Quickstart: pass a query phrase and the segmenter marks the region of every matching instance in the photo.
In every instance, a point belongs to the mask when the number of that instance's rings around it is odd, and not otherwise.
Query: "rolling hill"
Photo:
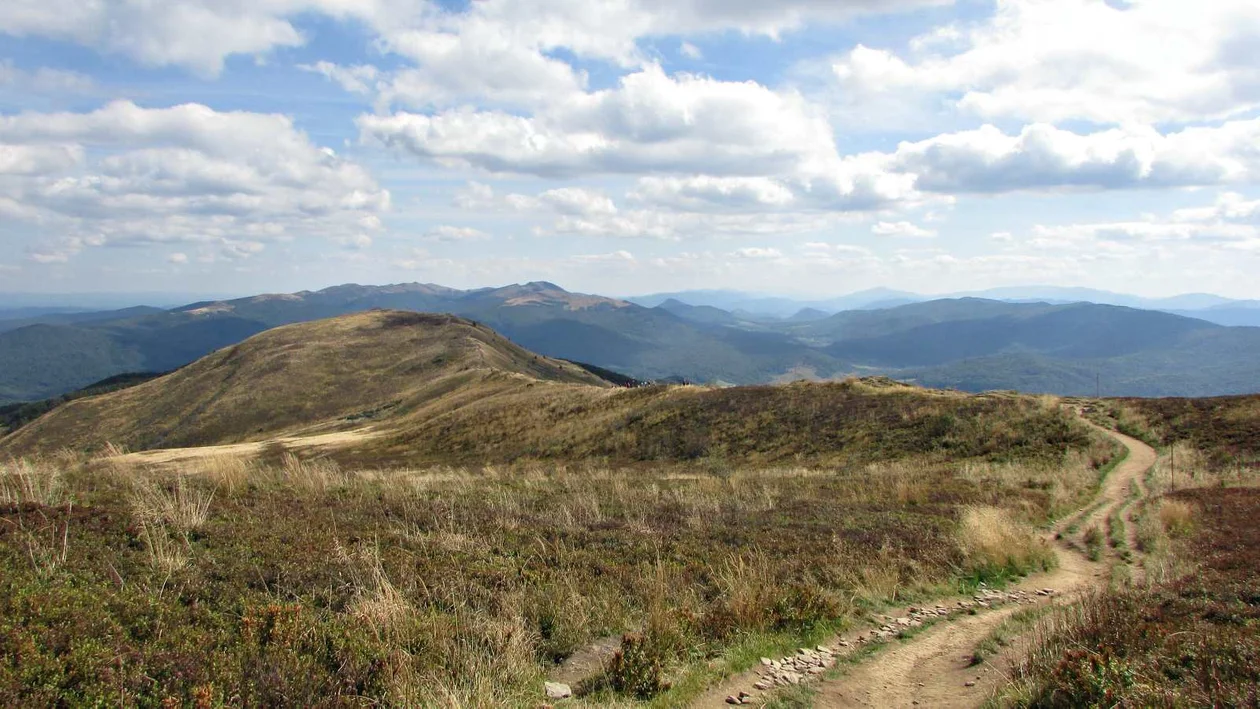
[[[526,387],[535,382],[607,387],[612,385],[577,365],[541,357],[516,346],[487,328],[453,316],[391,311],[370,312],[276,328],[217,352],[171,374],[117,392],[71,401],[4,439],[4,448],[17,453],[61,447],[99,447],[107,441],[135,448],[177,447],[240,441],[315,424],[346,425],[387,411],[394,415],[432,401],[451,389],[466,389],[490,371],[506,376],[511,386]]]
[[[977,396],[926,390],[885,380],[727,388],[684,386],[619,387],[579,365],[538,355],[513,344],[485,326],[454,316],[392,311],[373,311],[273,329],[210,355],[178,371],[129,388],[69,401],[0,440],[0,455],[40,455],[63,449],[98,451],[110,443],[137,450],[229,444],[351,431],[335,455],[347,464],[381,466],[450,463],[601,460],[625,464],[735,458],[757,465],[852,462],[893,455],[988,456],[1058,454],[1057,444],[1085,445],[1088,437],[1067,413],[1026,396]]]

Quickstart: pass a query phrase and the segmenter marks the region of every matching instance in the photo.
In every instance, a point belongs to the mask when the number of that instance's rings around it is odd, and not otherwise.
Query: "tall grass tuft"
[[[1159,512],[1159,518],[1165,531],[1172,537],[1179,537],[1188,535],[1194,526],[1194,509],[1191,504],[1177,499],[1166,498],[1161,501]]]
[[[209,518],[210,507],[215,492],[194,486],[180,476],[169,489],[146,477],[136,477],[130,499],[135,518],[144,526],[170,526],[185,534],[203,526]]]
[[[347,482],[347,477],[335,462],[327,459],[304,460],[291,453],[285,453],[280,473],[286,483],[302,491],[314,494],[323,494]]]
[[[144,541],[149,563],[152,568],[169,576],[185,568],[191,560],[187,539],[184,535],[172,532],[162,521],[150,521],[141,524],[140,538]]]
[[[968,506],[963,509],[957,533],[960,546],[972,570],[982,576],[1020,575],[1035,570],[1049,569],[1055,564],[1055,556],[1049,546],[1035,536],[1027,527],[1016,522],[1006,510],[989,506]]]
[[[63,502],[65,490],[62,472],[60,468],[44,461],[33,461],[25,459],[17,459],[0,464],[0,502],[17,505],[31,503],[47,506],[55,506]]]

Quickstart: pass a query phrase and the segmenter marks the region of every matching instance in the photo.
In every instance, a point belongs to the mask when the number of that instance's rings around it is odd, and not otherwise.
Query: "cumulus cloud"
[[[1260,7],[1250,0],[1219,0],[1199,5],[1172,0],[1121,3],[1090,0],[998,0],[993,16],[971,26],[945,25],[913,41],[906,54],[860,45],[832,63],[834,75],[847,95],[849,109],[861,111],[862,103],[900,95],[906,106],[929,105],[932,100],[944,101],[965,114],[1049,122],[1078,119],[1107,124],[1182,122],[1233,117],[1260,105],[1260,78],[1246,49],[1260,39]]]
[[[84,159],[84,153],[81,147],[76,145],[20,145],[0,144],[0,175],[41,175],[52,172],[67,170],[80,164]]]
[[[539,195],[539,201],[551,207],[562,214],[574,216],[585,216],[614,215],[619,211],[612,200],[606,195],[595,191],[573,187],[567,187],[549,190]]]
[[[335,0],[257,0],[249,3],[196,0],[153,2],[142,0],[102,0],[94,2],[75,0],[10,0],[0,5],[0,33],[21,37],[33,35],[75,42],[104,52],[123,55],[147,66],[182,66],[207,77],[219,74],[227,57],[238,54],[260,54],[278,47],[294,47],[305,43],[305,38],[287,19],[303,12],[317,12],[342,17],[354,6]]]
[[[0,119],[0,200],[25,205],[17,216],[61,237],[32,251],[31,258],[44,263],[64,261],[88,246],[166,242],[220,243],[222,258],[246,258],[260,251],[264,242],[301,236],[350,237],[380,226],[378,214],[389,208],[389,196],[362,167],[310,142],[285,116],[242,112],[219,112],[195,103],[167,108],[145,108],[120,100],[88,113],[24,113]]]
[[[936,232],[919,226],[907,221],[890,222],[880,221],[872,226],[871,231],[874,235],[909,238],[931,238],[936,236]]]
[[[189,263],[189,258],[186,253],[179,252],[168,255],[167,261],[172,264],[177,265],[183,265]]]
[[[683,178],[673,177],[646,177],[639,180],[629,197],[641,202],[689,210],[722,209],[761,209],[789,206],[795,201],[795,196],[790,188],[782,181],[767,177],[717,177],[705,175],[697,175]]]
[[[1116,189],[1205,186],[1253,181],[1260,177],[1260,120],[1243,120],[1212,127],[1194,127],[1163,135],[1151,127],[1132,127],[1081,134],[1043,124],[1027,126],[1017,135],[1009,135],[992,126],[939,136],[918,142],[901,144],[895,152],[884,157],[883,169],[913,176],[915,189],[934,192],[1006,192],[1018,190],[1070,188]]]
[[[599,173],[702,172],[721,175],[766,175],[820,170],[835,151],[831,128],[825,118],[798,94],[774,91],[752,82],[727,82],[689,74],[669,76],[655,63],[623,77],[616,88],[561,97],[530,117],[464,108],[429,115],[400,112],[388,116],[366,115],[357,119],[364,138],[400,151],[445,164],[469,165],[492,172],[561,177]]]

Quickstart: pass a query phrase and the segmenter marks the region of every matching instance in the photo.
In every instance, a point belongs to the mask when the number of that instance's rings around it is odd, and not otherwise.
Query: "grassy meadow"
[[[885,605],[996,583],[1053,562],[1053,555],[1032,531],[1088,502],[1116,449],[1048,400],[848,390],[844,414],[806,411],[800,415],[829,427],[800,432],[798,422],[756,415],[762,393],[683,393],[643,408],[638,419],[602,438],[559,434],[548,455],[508,463],[502,449],[454,452],[450,462],[411,466],[276,455],[264,462],[214,456],[173,468],[150,469],[72,453],[3,463],[0,487],[0,705],[120,706],[538,706],[545,678],[566,658],[600,638],[620,637],[620,652],[575,684],[575,705],[680,705],[723,673],[741,669],[775,648],[787,649]],[[717,415],[686,417],[697,396]],[[451,428],[445,443],[470,434]],[[667,446],[652,441],[674,430]],[[605,456],[582,454],[602,444]]]

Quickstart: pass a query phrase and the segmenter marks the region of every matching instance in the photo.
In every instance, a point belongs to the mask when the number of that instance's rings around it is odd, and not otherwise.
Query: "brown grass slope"
[[[1067,450],[1089,447],[1090,433],[1053,404],[1031,397],[1004,394],[974,395],[924,389],[877,380],[725,388],[656,386],[629,390],[550,389],[542,396],[529,388],[519,388],[494,397],[455,395],[438,401],[440,415],[432,408],[410,415],[397,430],[339,454],[341,464],[425,465],[439,463],[472,464],[526,460],[551,461],[595,461],[613,465],[691,462],[719,468],[806,465],[838,466],[901,458],[956,459],[1057,459]]]
[[[532,384],[577,385],[595,392],[607,384],[577,366],[529,353],[487,328],[457,317],[393,311],[373,311],[277,328],[210,355],[174,373],[128,390],[67,403],[0,442],[0,450],[14,455],[68,448],[94,450],[109,442],[135,449],[196,446],[257,439],[303,427],[361,426],[369,420],[417,410],[456,391],[475,398],[528,387]]]
[[[701,464],[713,469],[808,465],[840,466],[903,458],[951,461],[966,459],[1058,461],[1067,450],[1089,448],[1090,434],[1050,400],[1007,394],[974,395],[928,390],[879,379],[853,380],[840,383],[724,388],[656,386],[636,389],[615,388],[573,365],[532,354],[488,330],[456,317],[383,311],[278,328],[210,356],[171,375],[125,391],[70,403],[0,441],[0,454],[26,455],[68,448],[95,452],[110,442],[135,450],[223,444],[372,426],[376,434],[324,451],[345,466],[477,465],[523,461],[588,462],[615,465]]]

